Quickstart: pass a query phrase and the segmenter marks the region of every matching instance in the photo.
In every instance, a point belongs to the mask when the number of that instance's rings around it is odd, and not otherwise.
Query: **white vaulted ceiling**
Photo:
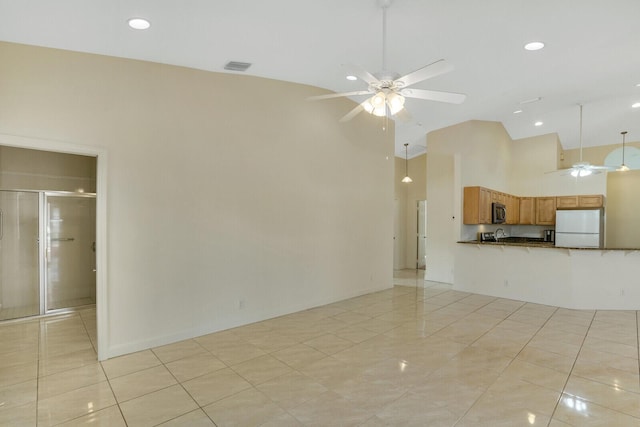
[[[408,99],[406,105],[415,120],[396,126],[396,154],[404,156],[404,143],[425,145],[425,133],[470,119],[501,121],[513,139],[557,132],[565,149],[578,147],[579,115],[577,104],[584,104],[583,145],[620,144],[620,131],[628,130],[627,141],[640,141],[640,108],[631,108],[640,98],[640,39],[639,32],[640,0],[601,1],[515,0],[394,0],[387,12],[388,68],[402,75],[442,58],[455,66],[455,71],[417,84],[419,88],[467,93],[466,102],[458,105]],[[219,72],[229,60],[253,63],[246,74],[312,85],[338,92],[364,89],[365,83],[348,81],[343,64],[353,63],[373,72],[380,71],[382,58],[382,10],[375,0],[0,0],[0,40],[172,64]],[[150,30],[138,31],[127,28],[126,19],[140,16],[152,21]],[[542,51],[530,52],[523,49],[524,43],[540,40],[547,45]],[[524,101],[542,97],[541,102],[519,105]],[[532,124],[538,120],[545,123],[537,128]]]

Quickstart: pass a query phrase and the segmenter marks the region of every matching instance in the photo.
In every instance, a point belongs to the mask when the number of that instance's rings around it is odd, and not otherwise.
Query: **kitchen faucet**
[[[500,237],[499,236],[499,232],[502,232],[502,238],[505,238],[506,236],[505,232],[503,228],[497,228],[495,232],[496,241],[498,241]]]

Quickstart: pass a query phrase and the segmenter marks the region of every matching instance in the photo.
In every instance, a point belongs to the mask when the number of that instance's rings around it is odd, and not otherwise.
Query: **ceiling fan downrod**
[[[380,8],[382,8],[383,15],[382,18],[382,74],[388,74],[387,65],[387,29],[387,10],[391,5],[393,0],[378,0],[378,4]]]

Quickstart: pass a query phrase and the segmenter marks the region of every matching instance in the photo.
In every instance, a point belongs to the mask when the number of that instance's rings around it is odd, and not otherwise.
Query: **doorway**
[[[92,157],[95,161],[95,178],[96,230],[96,302],[97,342],[98,360],[104,360],[108,358],[109,313],[107,309],[108,305],[107,278],[107,191],[108,152],[106,148],[65,142],[12,135],[0,134],[0,147],[10,147],[44,151],[56,153],[66,153],[75,155]],[[4,178],[1,184],[5,185]],[[4,158],[0,158],[1,163]]]

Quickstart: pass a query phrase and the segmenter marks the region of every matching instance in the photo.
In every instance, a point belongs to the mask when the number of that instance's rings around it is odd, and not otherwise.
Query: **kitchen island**
[[[547,242],[490,242],[464,241],[456,245],[454,256],[455,270],[453,289],[463,291],[575,309],[615,309],[640,310],[640,248],[624,249],[608,248],[561,248]]]

